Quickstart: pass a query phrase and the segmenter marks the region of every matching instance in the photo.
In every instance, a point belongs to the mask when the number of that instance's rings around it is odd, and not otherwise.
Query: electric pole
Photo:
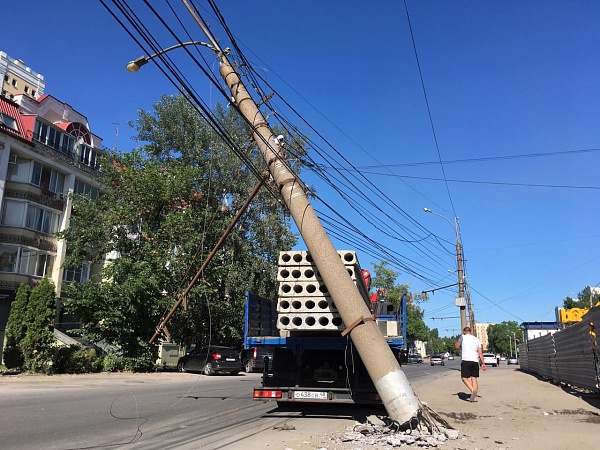
[[[251,127],[254,138],[264,158],[268,168],[329,291],[350,336],[391,419],[403,425],[416,418],[420,408],[420,403],[395,357],[380,331],[371,312],[348,273],[335,248],[310,203],[304,190],[305,186],[288,165],[279,143],[257,105],[248,92],[239,75],[216,40],[205,26],[187,0],[183,0],[188,10],[211,43],[220,62],[220,73],[230,91],[237,108]]]
[[[459,290],[458,297],[456,300],[457,307],[458,305],[460,309],[461,331],[467,326],[466,309],[465,293],[464,272],[463,266],[462,247],[460,241],[460,236],[458,232],[458,228],[456,228],[456,251],[458,279],[458,286]]]

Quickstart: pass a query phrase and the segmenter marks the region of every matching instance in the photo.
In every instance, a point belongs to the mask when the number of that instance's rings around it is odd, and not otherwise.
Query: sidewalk
[[[481,372],[479,388],[480,399],[476,404],[465,400],[468,390],[461,381],[459,371],[454,371],[433,383],[414,388],[418,397],[456,429],[460,431],[459,441],[449,442],[442,447],[446,449],[488,449],[567,450],[588,446],[597,447],[600,443],[600,396],[580,393],[560,385],[556,385],[520,371],[517,366],[503,364],[498,367],[489,367],[486,372]]]
[[[449,441],[439,446],[439,450],[569,450],[583,448],[598,448],[600,444],[600,396],[581,393],[543,380],[519,370],[517,366],[503,364],[497,368],[489,367],[480,377],[479,401],[475,403],[468,402],[467,389],[461,381],[459,369],[450,370],[438,379],[428,384],[414,383],[413,388],[418,397],[451,426],[460,432],[458,440]],[[282,450],[392,450],[397,447],[380,443],[371,445],[368,439],[341,443],[340,438],[353,422],[347,421],[332,432],[324,434],[315,433],[308,439],[293,439],[294,432],[286,439],[270,441],[266,448]],[[404,449],[423,448],[415,445],[404,445]]]

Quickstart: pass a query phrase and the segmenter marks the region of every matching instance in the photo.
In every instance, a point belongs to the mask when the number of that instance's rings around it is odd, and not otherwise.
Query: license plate
[[[328,398],[328,393],[326,392],[310,391],[294,391],[294,399],[308,399],[327,400]]]
[[[226,361],[231,362],[235,361],[235,358],[226,358]]]

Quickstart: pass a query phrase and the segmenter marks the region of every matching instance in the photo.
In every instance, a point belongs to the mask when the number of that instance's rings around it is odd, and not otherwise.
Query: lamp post
[[[427,208],[423,208],[424,212],[433,214],[447,221],[453,228],[455,232],[456,244],[455,243],[456,249],[457,268],[458,276],[458,286],[459,290],[458,297],[456,300],[456,306],[460,307],[461,330],[467,327],[466,308],[465,295],[464,274],[461,243],[460,240],[460,235],[458,227],[458,218],[455,217],[454,224],[444,216],[437,213]],[[473,328],[474,324],[472,324]]]
[[[198,45],[207,47],[214,50],[213,46],[207,43],[199,41],[191,41],[177,44],[159,51],[153,55],[147,56],[142,56],[133,61],[131,61],[126,65],[126,69],[131,72],[137,72],[140,68],[146,64],[152,59],[174,49],[191,45]]]

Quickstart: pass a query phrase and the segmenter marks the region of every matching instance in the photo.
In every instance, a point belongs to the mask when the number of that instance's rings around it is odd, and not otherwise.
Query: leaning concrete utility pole
[[[306,196],[303,183],[291,170],[285,160],[278,141],[273,134],[267,122],[243,84],[240,77],[228,60],[224,52],[186,0],[182,0],[211,43],[220,61],[220,72],[228,87],[241,113],[252,127],[254,137],[272,175],[307,247],[332,297],[349,334],[364,364],[391,419],[401,424],[405,424],[417,416],[420,406],[419,401],[373,318],[372,314],[345,268],[336,250]]]

